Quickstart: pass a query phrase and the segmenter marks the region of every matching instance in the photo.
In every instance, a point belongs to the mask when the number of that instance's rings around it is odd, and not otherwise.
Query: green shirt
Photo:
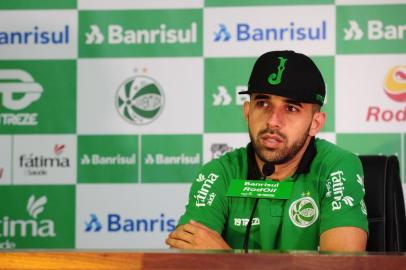
[[[311,142],[306,150],[294,176],[282,180],[293,181],[294,185],[291,196],[288,200],[266,199],[260,199],[254,217],[250,234],[249,249],[276,250],[317,250],[319,245],[319,237],[325,231],[335,227],[348,226],[358,227],[368,232],[367,211],[363,200],[365,192],[363,184],[363,175],[362,164],[357,156],[333,144],[321,139],[316,139]],[[179,224],[184,224],[192,220],[202,223],[221,234],[226,242],[234,249],[242,249],[247,224],[256,199],[252,198],[226,197],[226,193],[230,183],[234,179],[260,179],[252,148],[249,144],[247,147],[238,149],[208,163],[203,167],[192,185],[185,214],[180,218]]]

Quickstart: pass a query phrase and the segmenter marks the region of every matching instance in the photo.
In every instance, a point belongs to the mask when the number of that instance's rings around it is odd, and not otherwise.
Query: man
[[[357,156],[326,141],[314,137],[324,125],[326,116],[320,109],[325,99],[325,83],[319,70],[312,60],[306,56],[292,51],[273,51],[264,54],[258,58],[253,68],[246,91],[239,94],[250,94],[250,101],[246,102],[243,107],[251,141],[246,148],[240,148],[206,164],[192,186],[185,214],[180,219],[177,229],[169,235],[166,242],[170,247],[185,249],[242,249],[246,238],[247,249],[259,249],[341,251],[364,251],[366,246],[368,227],[366,208],[363,199],[364,195],[362,166]],[[240,195],[230,195],[233,186],[239,179],[251,179],[259,181],[244,182],[244,185],[256,186],[256,184],[267,183],[291,187],[288,198],[261,199]],[[265,176],[260,172],[265,164],[274,168],[263,183]]]

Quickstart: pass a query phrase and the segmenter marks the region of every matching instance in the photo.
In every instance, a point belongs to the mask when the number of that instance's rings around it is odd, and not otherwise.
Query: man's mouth
[[[275,134],[266,134],[261,136],[260,137],[260,138],[263,144],[266,148],[272,148],[270,149],[278,148],[282,143],[283,145],[284,140],[283,138]]]

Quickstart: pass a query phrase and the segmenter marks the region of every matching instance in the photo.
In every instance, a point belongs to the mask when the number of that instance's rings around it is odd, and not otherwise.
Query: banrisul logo
[[[30,186],[20,186],[18,187],[3,187],[0,192],[1,196],[0,201],[1,205],[8,205],[0,210],[0,248],[73,248],[73,217],[74,189],[71,187],[57,186],[41,186],[41,188]]]
[[[240,106],[244,104],[244,102],[248,100],[248,97],[244,95],[239,95],[238,93],[242,91],[246,91],[248,86],[244,85],[235,85],[234,87],[228,88],[224,85],[219,85],[216,87],[216,91],[212,94],[212,105],[217,107],[218,106],[233,106],[235,105]]]
[[[226,42],[230,40],[231,38],[231,34],[227,28],[225,24],[221,23],[220,22],[218,30],[215,33],[214,40],[215,42],[226,41]]]
[[[104,35],[103,33],[98,25],[90,25],[90,31],[86,33],[86,44],[102,44],[105,42],[111,45],[118,44],[157,44],[155,43],[164,44],[170,44],[197,43],[197,23],[193,22],[188,29],[171,29],[165,24],[161,24],[157,29],[127,29],[120,25],[113,24],[108,26]]]
[[[89,154],[84,154],[81,159],[80,163],[85,166],[92,165],[97,165],[95,166],[104,165],[135,165],[136,163],[136,154],[131,154],[130,156],[126,156],[119,154],[118,154],[114,156],[105,156],[97,154],[87,155]]]
[[[71,164],[70,158],[64,154],[65,144],[55,144],[53,148],[48,155],[37,155],[33,153],[21,154],[18,159],[19,163],[18,162],[18,167],[24,170],[25,175],[32,176],[43,176],[48,175],[48,170],[56,168],[56,169],[61,168],[70,168]]]
[[[0,71],[0,93],[2,97],[2,106],[14,113],[0,113],[0,122],[2,125],[13,126],[30,126],[38,124],[38,113],[19,113],[19,111],[25,109],[35,102],[40,99],[43,92],[43,87],[38,83],[34,79],[27,71],[15,69],[4,69]]]
[[[43,29],[39,26],[35,26],[29,29],[22,31],[16,31],[18,30],[10,31],[0,31],[0,47],[6,45],[31,45],[42,46],[52,44],[58,45],[61,44],[69,44],[70,40],[70,25],[66,25],[60,29],[53,29],[51,30],[47,29]]]
[[[345,36],[344,35],[344,40],[360,40],[364,35],[364,33],[359,26],[356,20],[349,20],[348,23],[349,27],[348,28],[344,28]]]
[[[126,135],[109,136],[107,135],[102,135],[98,136],[78,136],[78,181],[81,183],[89,183],[104,182],[108,181],[113,183],[134,182],[138,181],[138,136]]]
[[[86,37],[86,39],[85,43],[88,44],[101,44],[104,42],[105,38],[103,34],[100,30],[100,28],[96,25],[90,25],[90,32],[85,33]]]
[[[109,213],[105,215],[97,215],[93,213],[89,214],[89,218],[84,223],[84,232],[89,233],[116,233],[120,232],[125,233],[140,233],[169,232],[173,231],[176,227],[176,220],[171,217],[167,217],[163,212],[159,216],[149,217],[131,217],[116,213]]]
[[[88,222],[85,222],[85,232],[92,232],[90,231],[96,232],[100,231],[102,228],[102,226],[96,214],[90,214],[90,218]]]
[[[371,6],[337,6],[337,51],[340,53],[383,53],[406,52],[406,46],[404,46],[406,38],[406,24],[404,18],[404,14],[406,14],[406,5],[384,5],[382,6],[375,5]]]
[[[189,156],[185,154],[175,155],[166,155],[162,153],[160,153],[153,155],[148,153],[144,160],[146,165],[151,165],[155,164],[160,165],[181,165],[200,164],[201,160],[200,158],[200,154],[196,154],[193,156]]]
[[[289,41],[327,40],[327,21],[323,20],[317,25],[300,25],[292,21],[282,26],[279,25],[259,26],[243,22],[239,22],[234,25],[227,25],[224,23],[219,23],[217,31],[214,32],[213,41],[216,42],[227,42],[231,41],[244,42],[253,41],[259,42],[268,41],[272,42]]]
[[[202,147],[203,141],[201,135],[146,135],[141,137],[142,145],[142,166],[141,173],[143,182],[192,182],[202,163]]]
[[[116,108],[121,117],[130,124],[141,125],[145,125],[150,123],[158,117],[162,111],[164,106],[164,92],[158,82],[151,78],[146,76],[135,76],[123,82],[117,90],[115,102]]]
[[[348,41],[351,40],[360,40],[364,38],[371,41],[378,40],[403,40],[404,36],[404,32],[406,29],[406,24],[402,25],[385,25],[383,21],[379,20],[368,20],[367,24],[361,28],[359,24],[356,20],[348,20],[348,28],[344,28],[344,34],[345,32],[344,40]],[[364,31],[367,33],[364,35]],[[362,29],[366,29],[366,31]]]
[[[80,19],[80,32],[79,36],[80,42],[80,56],[100,56],[104,57],[117,56],[149,56],[202,55],[202,10],[147,10],[139,11],[135,10],[129,11],[81,11],[79,15]]]

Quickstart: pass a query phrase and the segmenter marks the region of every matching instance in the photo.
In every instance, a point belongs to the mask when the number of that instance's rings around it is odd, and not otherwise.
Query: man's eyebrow
[[[261,99],[270,99],[270,96],[266,95],[263,95],[259,94],[255,96],[254,99],[254,100]]]
[[[302,102],[296,101],[298,100],[289,99],[285,99],[285,101],[286,103],[295,105],[300,107],[303,108],[303,106]]]

